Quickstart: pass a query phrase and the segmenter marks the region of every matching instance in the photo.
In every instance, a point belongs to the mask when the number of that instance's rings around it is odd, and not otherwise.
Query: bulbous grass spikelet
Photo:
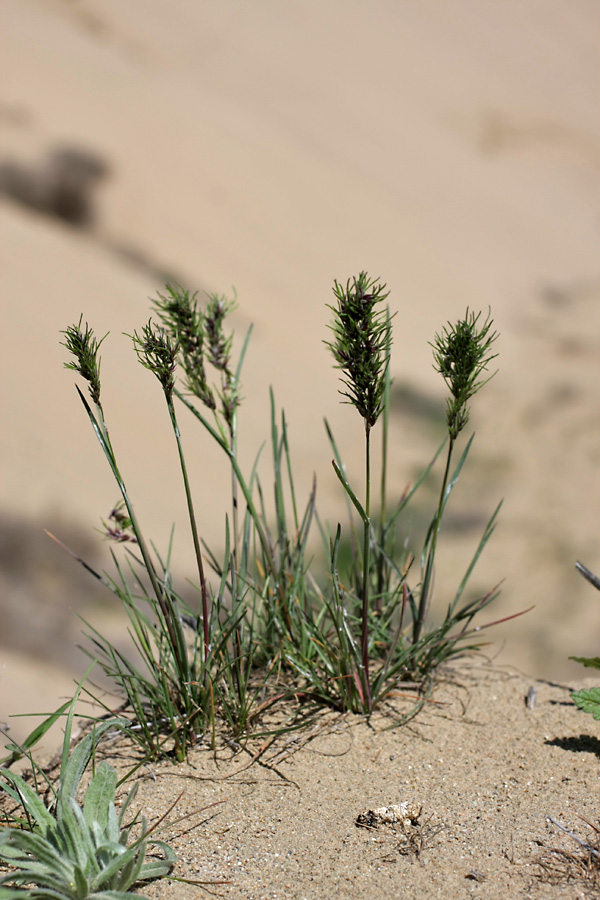
[[[185,388],[211,410],[217,409],[215,399],[207,380],[204,361],[204,314],[197,303],[197,292],[191,296],[190,292],[179,287],[167,285],[166,289],[168,296],[158,294],[158,300],[153,301],[157,313],[164,327],[179,346],[179,358],[186,377]]]
[[[336,362],[336,367],[342,370],[343,375],[341,379],[346,389],[339,392],[358,410],[368,430],[375,424],[383,408],[385,385],[385,374],[391,347],[391,330],[386,309],[376,309],[376,305],[387,298],[386,285],[368,277],[364,271],[343,286],[335,280],[333,289],[338,306],[328,306],[334,313],[334,322],[330,327],[334,335],[333,341],[324,343],[330,348]]]
[[[235,412],[241,401],[237,380],[231,367],[231,354],[233,339],[233,334],[225,335],[224,325],[225,319],[236,307],[236,300],[230,300],[223,295],[209,294],[204,317],[205,336],[208,347],[209,361],[216,370],[221,372],[222,389],[218,392],[221,403],[222,412],[228,427],[232,428]]]
[[[62,344],[74,358],[73,361],[65,363],[65,368],[76,371],[88,382],[90,395],[93,402],[101,409],[100,394],[101,387],[100,378],[100,360],[98,355],[100,346],[107,335],[98,341],[95,337],[92,330],[86,322],[85,331],[81,328],[83,316],[81,316],[78,324],[70,326],[60,333],[65,334],[66,340]]]
[[[225,319],[236,307],[235,301],[229,300],[224,295],[209,294],[205,315],[205,325],[206,339],[208,344],[210,361],[216,369],[225,372],[229,372],[233,335],[226,336],[223,327]]]
[[[157,377],[168,400],[171,400],[175,384],[176,359],[178,350],[178,344],[173,342],[165,329],[154,325],[150,319],[148,324],[143,326],[141,336],[136,332],[131,336],[140,363]]]
[[[434,351],[434,367],[443,377],[450,391],[450,396],[447,400],[447,421],[450,437],[454,440],[467,424],[469,417],[468,400],[496,374],[495,372],[483,379],[480,377],[490,363],[497,355],[490,352],[490,348],[499,335],[492,329],[493,322],[489,314],[484,323],[478,328],[481,313],[474,314],[467,308],[464,319],[459,320],[455,325],[448,323],[441,334],[437,333],[431,345]]]

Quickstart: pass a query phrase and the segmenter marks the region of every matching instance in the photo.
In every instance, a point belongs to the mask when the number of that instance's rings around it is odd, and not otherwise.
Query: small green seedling
[[[574,692],[571,696],[577,707],[590,714],[597,720],[600,720],[600,688],[590,688]],[[577,562],[576,567],[579,572],[595,587],[600,591],[600,578],[594,574],[581,563]],[[589,668],[600,669],[600,657],[571,657],[569,658]]]

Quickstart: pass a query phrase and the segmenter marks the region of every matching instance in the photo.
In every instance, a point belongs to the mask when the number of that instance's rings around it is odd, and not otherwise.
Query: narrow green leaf
[[[114,790],[113,792],[107,813],[106,833],[109,840],[116,844],[120,842],[120,833],[119,818],[117,814],[114,802]]]
[[[165,876],[169,873],[177,861],[177,855],[171,846],[162,840],[152,840],[152,844],[160,847],[165,855],[165,860],[153,860],[142,865],[139,875],[139,880],[146,880]]]
[[[235,377],[236,383],[240,381],[241,374],[249,342],[253,330],[253,326],[254,325],[250,324],[245,336],[240,353],[238,362],[235,373]]]
[[[500,501],[489,520],[472,559],[467,569],[449,609],[448,615],[452,615],[457,606],[482,552],[493,533],[496,526],[496,521],[502,505],[503,501]]]
[[[114,886],[119,889],[123,888],[127,889],[139,880],[144,857],[146,852],[146,846],[143,842],[141,845],[136,845],[136,851],[120,870],[112,879]]]
[[[77,391],[86,411],[113,474],[121,491],[125,493],[125,487],[120,473],[118,469],[111,445],[104,430],[101,425],[97,420],[84,395],[78,386],[75,385]]]
[[[74,870],[75,884],[78,898],[86,898],[89,894],[89,888],[88,881],[79,865],[75,865]]]
[[[127,795],[121,806],[118,819],[118,826],[121,828],[123,824],[125,814],[130,805],[133,801],[137,793],[139,786],[139,782],[140,781],[136,782]]]
[[[128,891],[110,890],[101,890],[98,892],[93,892],[87,896],[86,900],[131,900],[132,893]]]
[[[457,482],[472,445],[475,436],[474,432],[469,439],[466,446],[446,487],[442,509],[444,509],[451,493]]]
[[[68,803],[62,803],[61,819],[58,825],[57,832],[65,857],[69,858],[75,866],[79,866],[81,870],[85,870],[87,861],[93,864],[95,855],[95,848],[92,836],[86,824],[81,810],[75,800],[71,799]]]
[[[401,499],[386,525],[386,532],[390,529],[420,487],[430,474],[437,461],[448,441],[447,435],[445,436],[427,467],[423,470],[415,483],[405,495]]]
[[[335,459],[341,471],[343,471],[343,461],[332,431],[328,422],[325,418],[324,423],[329,441],[333,451]],[[352,527],[354,527],[352,523],[352,505],[348,495],[346,493],[345,500],[347,506],[348,514]]]
[[[30,733],[21,744],[12,743],[6,745],[6,749],[11,750],[11,755],[0,760],[0,767],[7,767],[23,757],[27,751],[33,748],[52,726],[64,713],[70,705],[71,701],[69,700],[47,718]]]
[[[369,523],[369,519],[362,505],[354,493],[347,480],[342,470],[335,459],[331,461],[335,472],[343,487],[365,525]]]
[[[0,900],[22,900],[23,896],[23,891],[19,889],[0,887]],[[52,899],[57,898],[57,900],[64,900],[64,896],[56,893]],[[30,893],[31,900],[34,900],[34,893]],[[51,898],[52,894],[48,894],[47,897]],[[2,879],[0,879],[0,884],[2,883]]]
[[[92,662],[84,674],[84,676],[78,684],[74,695],[70,705],[66,723],[62,749],[61,768],[61,784],[59,788],[59,797],[62,789],[62,779],[66,769],[69,755],[72,726],[76,703],[82,688],[84,682],[93,668],[96,662]],[[85,405],[89,408],[87,402],[79,390],[79,392]]]

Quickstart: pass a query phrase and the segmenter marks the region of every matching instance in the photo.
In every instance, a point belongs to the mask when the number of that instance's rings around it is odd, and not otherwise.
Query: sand
[[[448,670],[427,708],[407,727],[389,731],[389,719],[375,715],[369,724],[358,717],[325,716],[310,735],[277,742],[252,766],[249,754],[218,753],[216,763],[209,751],[191,753],[188,766],[154,765],[143,779],[142,801],[157,815],[184,790],[175,810],[183,814],[219,801],[223,804],[204,811],[202,824],[172,841],[182,856],[176,872],[196,880],[229,880],[231,884],[213,888],[219,896],[257,900],[280,897],[297,898],[399,896],[408,897],[567,898],[594,896],[594,877],[550,852],[553,847],[577,854],[579,846],[546,819],[552,817],[585,841],[595,840],[594,832],[580,817],[598,825],[598,724],[574,708],[566,685],[535,682],[516,672],[478,665]],[[361,813],[405,801],[422,808],[416,825],[359,827],[356,822]],[[195,888],[161,883],[142,892],[149,897],[192,898]],[[525,698],[533,685],[538,693],[534,710],[527,709]]]
[[[59,332],[84,314],[99,336],[112,332],[103,346],[103,397],[113,440],[141,522],[162,550],[176,521],[174,560],[179,585],[194,575],[175,452],[158,388],[136,362],[126,336],[148,320],[150,298],[172,277],[198,289],[237,293],[236,346],[254,323],[243,379],[239,442],[247,471],[269,431],[269,385],[286,411],[299,496],[307,497],[316,472],[319,509],[334,525],[345,516],[322,419],[331,421],[354,483],[361,485],[360,421],[339,403],[338,384],[325,348],[332,284],[364,269],[388,282],[394,321],[393,375],[398,393],[393,415],[390,494],[397,497],[430,458],[443,435],[444,387],[432,369],[428,340],[467,308],[492,312],[499,334],[498,374],[473,404],[470,427],[476,433],[471,462],[452,501],[436,570],[434,615],[450,601],[491,511],[504,498],[499,525],[473,577],[473,591],[484,591],[504,578],[502,594],[485,622],[534,606],[529,615],[488,632],[494,664],[569,685],[582,674],[568,656],[598,654],[600,609],[595,592],[574,570],[576,559],[600,572],[598,545],[600,369],[600,270],[598,266],[600,135],[597,42],[600,12],[594,0],[410,2],[273,2],[196,4],[143,0],[4,0],[0,8],[0,282],[4,335],[1,386],[0,722],[17,713],[52,711],[85,669],[75,612],[90,615],[119,639],[119,611],[90,584],[74,583],[39,548],[46,527],[102,568],[109,557],[97,530],[118,496],[66,370]],[[205,875],[236,877],[231,896],[364,896],[387,890],[422,896],[507,894],[551,896],[529,867],[537,840],[551,842],[543,816],[556,815],[579,829],[573,810],[596,819],[596,724],[571,708],[566,691],[541,685],[537,710],[523,708],[528,679],[477,673],[445,714],[427,712],[413,730],[377,734],[355,721],[325,732],[281,763],[286,779],[254,765],[251,785],[222,784],[229,806],[195,836],[194,864]],[[202,535],[218,550],[229,505],[227,464],[191,422],[182,420]],[[353,825],[362,808],[396,802],[412,791],[438,832],[412,864],[386,829],[372,834]],[[57,219],[46,184],[62,154],[76,150],[87,179],[84,203]],[[11,719],[12,735],[23,737],[31,720]],[[472,705],[466,718],[456,707],[468,692]],[[557,896],[578,896],[576,886],[553,889]],[[583,733],[592,736],[585,749],[572,742]],[[347,748],[340,760],[318,755]],[[25,177],[29,200],[14,185]],[[479,869],[487,881],[466,876]]]
[[[214,749],[204,744],[192,750],[186,763],[159,762],[146,764],[131,777],[139,782],[136,804],[153,823],[173,806],[157,834],[175,848],[179,858],[171,878],[140,888],[141,896],[179,900],[200,896],[198,887],[176,881],[175,877],[204,882],[210,896],[256,900],[346,897],[355,900],[376,896],[429,897],[592,898],[600,893],[598,863],[589,868],[589,856],[561,826],[589,845],[597,847],[599,724],[576,708],[569,695],[574,685],[540,681],[482,660],[454,664],[444,670],[426,707],[404,727],[391,729],[392,715],[411,708],[402,698],[370,719],[323,710],[305,729],[277,738],[254,738],[235,751],[224,735],[217,734]],[[140,760],[135,748],[125,741],[107,739],[100,752],[123,774]],[[402,814],[403,803],[412,820],[382,821]],[[533,692],[536,703],[526,703]]]

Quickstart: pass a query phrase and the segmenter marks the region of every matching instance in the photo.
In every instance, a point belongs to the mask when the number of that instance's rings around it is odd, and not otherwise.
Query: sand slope
[[[497,617],[536,604],[526,619],[497,633],[507,659],[541,675],[570,673],[569,653],[597,653],[600,613],[592,590],[572,570],[577,557],[598,570],[599,377],[600,275],[598,256],[600,149],[596,37],[600,14],[594,0],[491,3],[311,3],[193,4],[141,0],[70,3],[65,0],[5,0],[0,11],[0,160],[38,168],[54,147],[75,146],[104,160],[109,174],[94,190],[94,224],[78,230],[0,196],[0,286],[6,337],[2,357],[2,509],[52,529],[64,516],[90,535],[117,495],[66,371],[58,332],[84,314],[100,335],[111,329],[103,357],[104,398],[112,434],[142,521],[163,548],[173,519],[179,521],[175,556],[182,579],[192,571],[174,451],[158,389],[136,363],[124,333],[142,325],[148,317],[148,300],[170,272],[190,285],[238,293],[237,336],[256,324],[245,372],[241,432],[247,466],[268,434],[268,387],[286,408],[299,491],[307,495],[316,470],[322,509],[334,521],[343,514],[321,418],[330,418],[351,470],[360,479],[360,421],[338,402],[336,377],[324,348],[332,281],[366,269],[388,281],[395,318],[394,378],[426,403],[444,397],[426,344],[449,317],[490,306],[501,334],[498,376],[473,407],[474,465],[453,511],[478,526],[455,531],[439,561],[436,592],[443,607],[466,566],[483,521],[504,495],[501,524],[475,578],[479,589],[507,577]],[[228,503],[226,466],[204,437],[185,423],[203,532],[218,546]],[[431,454],[444,430],[404,411],[394,419],[393,483],[399,492]],[[1,719],[19,705],[16,688],[2,681]]]
[[[276,739],[259,737],[234,753],[218,733],[214,752],[208,744],[193,749],[186,764],[148,763],[132,776],[140,782],[136,802],[152,823],[175,804],[159,832],[179,853],[173,876],[215,883],[205,889],[230,900],[260,900],[338,897],[362,900],[378,895],[417,898],[531,898],[549,900],[598,896],[598,866],[588,872],[585,855],[575,841],[549,821],[549,816],[585,842],[595,844],[594,829],[583,820],[597,826],[598,724],[573,706],[568,685],[535,681],[505,667],[456,665],[445,672],[425,709],[406,727],[389,731],[390,718],[377,713],[368,724],[358,717],[324,713],[303,730]],[[179,900],[196,897],[199,888],[168,879],[140,889],[142,896]],[[139,760],[134,749],[123,741],[106,739],[100,752],[125,773]],[[383,823],[368,812],[408,802],[416,819],[405,823]],[[407,700],[395,699],[395,711],[411,708]],[[525,701],[533,688],[537,696],[533,709]]]

